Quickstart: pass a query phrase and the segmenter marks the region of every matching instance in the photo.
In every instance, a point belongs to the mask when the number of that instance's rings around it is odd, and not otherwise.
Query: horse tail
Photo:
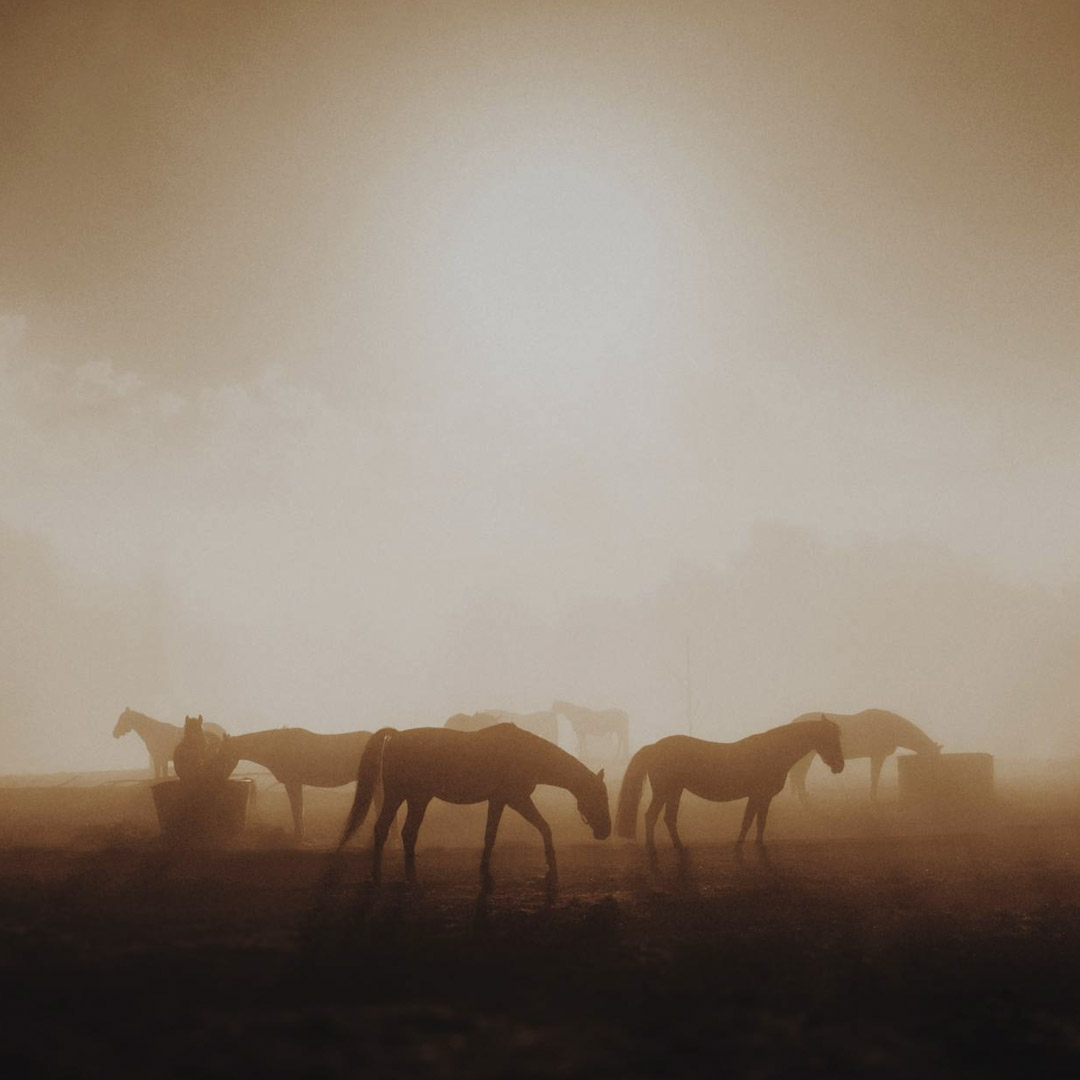
[[[618,836],[632,840],[636,834],[637,811],[641,800],[644,780],[651,760],[651,746],[646,746],[636,752],[629,762],[621,784],[618,800],[616,820],[616,831]]]
[[[340,852],[356,830],[363,822],[371,805],[378,782],[381,776],[384,746],[390,735],[396,730],[388,727],[376,731],[367,742],[359,763],[357,777],[357,785],[353,803],[338,846]]]

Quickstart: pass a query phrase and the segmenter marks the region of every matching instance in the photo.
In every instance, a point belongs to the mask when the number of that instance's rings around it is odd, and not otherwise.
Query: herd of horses
[[[557,744],[559,716],[566,718],[575,733],[581,757],[593,739],[614,739],[618,759],[627,762],[617,801],[615,832],[621,837],[634,838],[646,779],[652,794],[644,815],[646,849],[651,864],[656,865],[655,827],[661,813],[677,855],[686,852],[676,825],[684,792],[712,801],[748,800],[736,844],[737,851],[756,821],[756,842],[761,849],[771,800],[790,782],[793,793],[806,802],[806,773],[817,756],[835,773],[843,771],[845,759],[867,757],[871,760],[871,800],[876,798],[882,762],[901,747],[919,754],[939,754],[941,747],[912,722],[886,710],[869,709],[856,714],[806,713],[788,723],[726,744],[680,735],[667,736],[629,755],[627,714],[620,709],[592,710],[557,700],[547,712],[516,714],[498,710],[452,716],[440,727],[319,735],[302,728],[283,728],[233,736],[199,718],[187,717],[185,730],[125,708],[114,729],[114,738],[135,730],[148,747],[155,778],[166,777],[170,758],[180,778],[200,770],[224,780],[242,760],[264,766],[287,791],[297,840],[304,839],[303,786],[336,787],[356,781],[356,792],[336,851],[341,852],[377,801],[372,868],[373,881],[380,879],[382,850],[401,806],[407,807],[401,834],[407,880],[414,880],[416,838],[432,799],[458,804],[489,804],[480,869],[482,887],[491,887],[490,855],[504,810],[510,807],[538,831],[544,844],[549,889],[558,881],[551,829],[531,798],[538,785],[561,787],[575,797],[580,815],[598,840],[613,831],[603,767],[596,773]]]

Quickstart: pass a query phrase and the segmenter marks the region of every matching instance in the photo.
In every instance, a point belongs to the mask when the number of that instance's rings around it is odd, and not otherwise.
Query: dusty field
[[[658,879],[647,872],[639,844],[585,842],[581,823],[557,804],[551,807],[563,874],[558,902],[545,905],[539,844],[527,831],[509,827],[495,854],[496,892],[484,903],[474,888],[482,818],[457,810],[474,839],[448,830],[455,811],[435,814],[420,859],[421,886],[402,885],[400,849],[389,851],[383,890],[363,888],[368,856],[362,848],[347,855],[342,887],[321,891],[326,852],[282,846],[276,805],[262,804],[263,818],[236,850],[180,854],[159,848],[145,814],[146,791],[133,784],[95,798],[70,788],[29,796],[0,792],[9,845],[0,852],[0,988],[6,1006],[0,1060],[7,1076],[41,1075],[494,1077],[499,1076],[1080,1076],[1080,828],[1071,813],[986,814],[929,832],[932,821],[843,800],[808,817],[785,800],[768,867],[706,837],[728,834],[738,808],[692,807],[687,822],[696,847],[689,875],[679,877],[669,856]],[[57,828],[78,805],[82,816],[69,849],[26,845],[36,813]],[[342,796],[313,815],[326,833],[337,820]]]

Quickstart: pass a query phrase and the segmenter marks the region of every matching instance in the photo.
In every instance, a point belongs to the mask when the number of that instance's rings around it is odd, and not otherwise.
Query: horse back
[[[355,780],[360,758],[372,733],[366,731],[324,734],[297,727],[289,727],[236,736],[233,744],[239,758],[264,766],[282,783],[295,783],[321,787],[337,787]]]
[[[565,753],[541,737],[523,730],[512,723],[499,723],[474,732],[460,731],[444,727],[414,728],[395,732],[388,740],[383,753],[383,782],[389,787],[431,795],[453,803],[470,803],[484,801],[497,794],[528,793],[539,783],[544,783],[545,769],[552,755]]]

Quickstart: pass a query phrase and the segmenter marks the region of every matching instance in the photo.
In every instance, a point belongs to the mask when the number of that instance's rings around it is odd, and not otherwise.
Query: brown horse
[[[415,847],[422,820],[433,797],[455,804],[489,803],[480,871],[483,889],[491,888],[490,859],[503,809],[510,807],[537,829],[544,842],[549,893],[554,891],[557,879],[556,861],[550,828],[530,797],[538,784],[564,788],[576,797],[579,812],[598,840],[611,834],[609,803],[602,770],[595,774],[575,758],[547,740],[505,722],[472,733],[444,728],[382,729],[372,735],[359,764],[355,799],[338,846],[339,853],[365,819],[380,777],[383,785],[383,803],[374,828],[372,881],[380,881],[382,852],[391,823],[400,805],[407,802],[407,815],[402,831],[407,881],[415,881]]]
[[[677,832],[678,807],[684,790],[714,802],[749,798],[736,844],[740,848],[752,822],[757,818],[757,844],[761,846],[771,799],[783,789],[789,769],[810,750],[819,754],[835,773],[844,770],[838,725],[823,717],[795,725],[789,724],[730,743],[717,743],[682,735],[669,736],[640,749],[630,761],[619,794],[616,830],[621,837],[634,838],[644,779],[648,776],[653,796],[645,815],[647,852],[652,863],[656,862],[654,828],[661,809],[674,847],[680,856],[685,848]]]
[[[173,753],[173,765],[178,780],[196,784],[212,784],[226,779],[232,769],[222,770],[221,751],[221,739],[214,733],[207,734],[203,727],[202,713],[197,716],[184,716],[184,732]]]
[[[878,709],[868,709],[855,714],[818,713],[801,715],[790,723],[803,723],[823,715],[838,725],[844,758],[871,758],[870,795],[872,801],[876,801],[879,778],[885,759],[901,748],[908,749],[920,754],[938,754],[942,746],[935,742],[914,723],[895,713]],[[790,771],[791,787],[803,803],[807,803],[806,775],[815,757],[812,751],[795,764]]]
[[[232,772],[240,760],[247,760],[263,766],[282,784],[289,799],[296,840],[304,840],[303,786],[338,787],[355,781],[362,753],[371,736],[370,732],[360,731],[341,734],[317,734],[302,728],[291,727],[267,730],[241,735],[224,737],[221,753],[228,774]]]
[[[184,729],[176,725],[155,719],[125,707],[113,730],[113,737],[118,739],[134,730],[144,742],[150,757],[152,772],[155,779],[168,777],[169,764],[184,734]],[[221,727],[212,723],[205,723],[202,728],[207,737],[213,736],[219,739],[226,734]]]

